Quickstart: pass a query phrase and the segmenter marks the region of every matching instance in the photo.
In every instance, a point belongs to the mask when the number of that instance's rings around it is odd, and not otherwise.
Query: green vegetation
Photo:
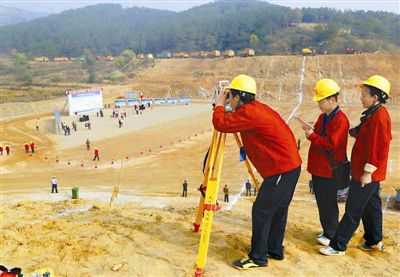
[[[32,57],[42,55],[51,57],[58,56],[76,57],[82,54],[84,49],[88,49],[95,55],[117,55],[126,49],[130,49],[117,60],[117,67],[122,68],[128,64],[133,51],[137,53],[159,53],[163,51],[175,52],[179,51],[222,50],[230,49],[237,50],[249,47],[255,48],[257,54],[283,54],[298,53],[302,47],[312,46],[321,51],[327,51],[331,53],[341,53],[348,47],[364,51],[393,50],[400,46],[400,16],[393,13],[382,12],[342,11],[326,8],[314,9],[310,8],[292,9],[263,2],[249,0],[234,2],[218,1],[181,12],[173,12],[142,8],[123,8],[116,4],[101,4],[64,12],[24,23],[2,27],[2,51],[9,51],[14,48]],[[88,64],[89,81],[96,80]]]

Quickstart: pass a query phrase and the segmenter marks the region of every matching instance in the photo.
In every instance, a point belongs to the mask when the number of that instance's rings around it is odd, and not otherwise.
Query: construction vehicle
[[[247,49],[244,49],[240,51],[239,52],[239,56],[244,57],[250,57],[255,56],[255,52],[254,49],[250,48],[245,48]]]
[[[345,53],[348,54],[357,54],[357,51],[355,49],[351,48],[346,48]]]
[[[199,51],[197,52],[190,52],[189,55],[191,58],[202,58],[206,57],[206,55],[207,53],[203,51]]]
[[[226,50],[223,52],[223,56],[225,57],[229,57],[227,58],[233,57],[235,56],[235,52],[232,50]]]
[[[105,60],[108,61],[114,61],[115,59],[113,56],[109,55],[107,56],[106,56]]]
[[[48,57],[42,56],[38,56],[40,57],[34,57],[33,61],[36,62],[47,62],[49,61]]]
[[[71,60],[67,57],[55,57],[53,60],[56,62],[67,62]]]
[[[302,53],[304,56],[313,55],[315,54],[315,50],[314,50],[310,47],[306,48],[304,48],[302,49]]]
[[[176,53],[173,53],[173,57],[176,58],[188,58],[189,56],[189,54],[185,52],[180,52]]]
[[[172,57],[171,53],[169,52],[164,52],[156,54],[156,57],[159,59],[168,59]]]
[[[154,59],[154,58],[153,54],[146,54],[146,59]]]
[[[217,50],[213,50],[215,51],[208,52],[206,53],[206,57],[209,58],[216,58],[221,56],[221,52]]]

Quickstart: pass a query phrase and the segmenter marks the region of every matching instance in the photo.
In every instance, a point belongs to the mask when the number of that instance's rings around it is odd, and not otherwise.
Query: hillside
[[[85,76],[86,72],[73,62],[65,63],[43,63],[30,65],[34,75],[38,72],[47,72],[47,76],[37,77],[37,85],[21,86],[16,86],[12,75],[0,75],[0,80],[3,84],[0,88],[1,102],[18,102],[3,104],[1,108],[4,115],[21,115],[28,111],[32,113],[47,111],[49,101],[32,102],[32,100],[55,99],[51,103],[52,108],[62,108],[65,103],[65,90],[92,87],[103,87],[105,92],[105,103],[110,103],[119,96],[123,96],[125,91],[137,90],[143,92],[146,97],[189,96],[195,99],[203,99],[210,101],[216,81],[225,79],[229,80],[238,74],[244,73],[256,77],[260,99],[269,103],[274,102],[296,102],[300,83],[303,57],[299,56],[261,56],[263,57],[204,60],[196,59],[186,59],[156,60],[148,64],[138,64],[134,69],[125,71],[126,79],[117,83],[112,83],[107,80],[101,83],[90,84],[80,81]],[[388,105],[398,105],[400,92],[397,84],[399,80],[397,67],[400,62],[400,53],[379,53],[377,54],[343,55],[329,55],[306,57],[304,65],[304,79],[302,85],[304,102],[311,102],[316,81],[322,78],[332,78],[337,81],[342,88],[342,105],[359,105],[359,92],[357,84],[369,76],[375,74],[380,74],[388,78],[392,84],[391,98]],[[103,72],[111,72],[114,68],[113,63],[101,63]]]
[[[299,53],[302,47],[314,46],[319,52],[342,53],[346,47],[350,47],[369,52],[379,50],[392,50],[399,49],[400,15],[385,12],[339,11],[325,8],[315,9],[292,9],[259,1],[248,0],[239,2],[217,1],[180,12],[165,11],[143,8],[124,8],[116,4],[100,4],[64,12],[28,22],[2,28],[2,51],[6,52],[15,49],[30,55],[61,56],[80,56],[85,48],[89,49],[96,55],[116,55],[127,48],[139,53],[158,53],[164,51],[204,51],[232,49],[237,50],[249,47],[255,48],[257,54],[288,54]],[[314,23],[315,28],[305,29],[300,23]]]
[[[48,14],[44,12],[34,12],[26,10],[15,8],[7,7],[0,5],[0,27],[3,26],[15,24],[31,20],[38,18],[47,16]]]

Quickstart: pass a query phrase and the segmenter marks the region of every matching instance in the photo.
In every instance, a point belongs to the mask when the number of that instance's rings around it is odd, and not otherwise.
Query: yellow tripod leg
[[[212,140],[210,146],[208,155],[206,163],[203,181],[202,183],[203,187],[207,187],[208,183],[209,174],[211,170],[209,169],[214,166],[211,164],[211,160],[214,164],[215,156],[215,152],[219,150],[216,149],[217,144],[217,140],[218,132],[214,129]],[[204,198],[202,194],[201,193],[197,213],[196,220],[193,224],[194,228],[194,232],[198,232],[200,227],[201,221],[203,217],[203,212]]]
[[[257,192],[259,191],[259,185],[258,181],[255,176],[249,161],[246,157],[245,164],[246,166],[250,175]],[[243,147],[242,143],[241,142],[240,138],[239,138],[237,133],[234,133],[234,136],[239,148]]]
[[[212,169],[211,175],[208,180],[208,186],[206,192],[206,198],[205,196],[203,211],[204,209],[204,216],[202,222],[202,226],[201,235],[198,254],[196,263],[197,267],[195,274],[196,274],[196,277],[202,277],[204,273],[204,269],[206,262],[209,243],[214,212],[220,208],[216,204],[221,173],[222,171],[222,165],[223,159],[226,134],[220,134],[218,141],[217,149],[221,148],[220,149],[218,164],[215,172]],[[215,165],[217,161],[218,155],[215,155],[215,160],[211,164]],[[213,173],[216,173],[215,178]]]

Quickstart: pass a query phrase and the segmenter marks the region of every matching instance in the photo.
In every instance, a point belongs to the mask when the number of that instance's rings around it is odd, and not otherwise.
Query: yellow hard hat
[[[317,82],[315,86],[315,94],[313,98],[313,101],[317,102],[328,97],[333,95],[339,92],[340,91],[340,87],[338,85],[334,80],[330,79],[322,79]]]
[[[243,74],[236,76],[232,81],[229,88],[231,89],[238,90],[252,94],[256,95],[255,94],[257,93],[257,89],[255,80],[251,77]]]
[[[390,85],[389,81],[385,78],[381,76],[377,75],[373,75],[361,84],[358,86],[363,87],[364,85],[368,85],[376,88],[387,94],[389,97],[390,93]]]

